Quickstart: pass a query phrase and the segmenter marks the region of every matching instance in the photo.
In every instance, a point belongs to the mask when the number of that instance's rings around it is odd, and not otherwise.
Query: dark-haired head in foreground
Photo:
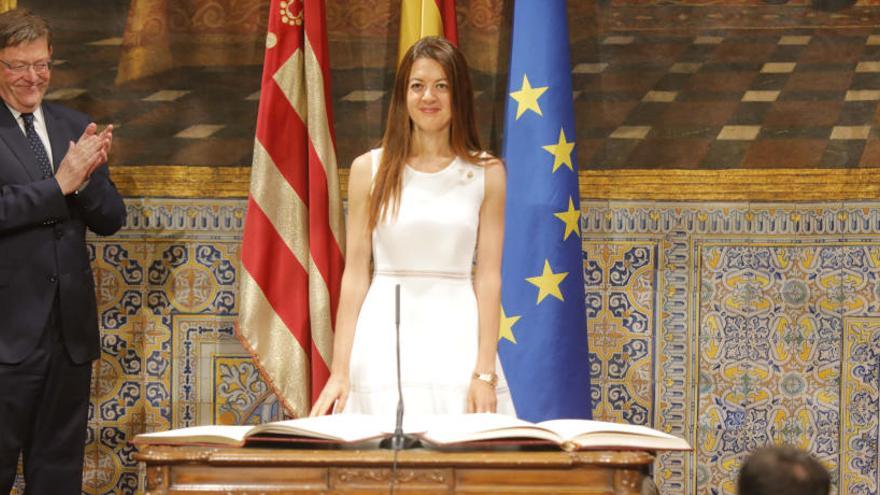
[[[760,449],[751,454],[742,467],[738,481],[738,495],[828,495],[830,486],[830,479],[827,470],[807,452],[789,446],[774,446]]]

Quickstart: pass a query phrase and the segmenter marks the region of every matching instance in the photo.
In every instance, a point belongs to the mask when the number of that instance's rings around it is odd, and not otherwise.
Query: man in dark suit
[[[122,227],[125,211],[122,198],[111,181],[105,164],[112,137],[112,127],[97,133],[97,126],[79,112],[43,101],[51,74],[52,37],[45,19],[18,8],[0,15],[0,158],[0,491],[10,492],[20,452],[23,458],[27,494],[81,494],[83,456],[86,434],[92,361],[100,355],[95,290],[85,238],[86,227],[99,235],[110,235]]]

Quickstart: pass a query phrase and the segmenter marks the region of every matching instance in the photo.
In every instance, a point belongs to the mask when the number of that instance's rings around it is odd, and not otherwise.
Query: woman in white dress
[[[312,409],[311,415],[345,412],[393,415],[397,404],[397,380],[395,334],[395,286],[400,285],[401,380],[406,413],[415,415],[490,412],[514,414],[512,401],[497,358],[505,188],[505,170],[501,161],[482,151],[475,123],[472,88],[466,63],[461,53],[446,40],[430,36],[414,44],[400,63],[391,99],[382,148],[362,154],[352,163],[349,182],[346,263],[339,305],[330,378]]]

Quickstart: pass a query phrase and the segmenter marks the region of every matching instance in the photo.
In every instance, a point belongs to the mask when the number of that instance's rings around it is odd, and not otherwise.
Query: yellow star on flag
[[[506,339],[515,344],[517,344],[512,328],[521,317],[519,316],[513,316],[507,317],[504,310],[503,305],[501,308],[500,327],[498,340],[500,341],[502,338]]]
[[[546,86],[534,88],[530,85],[527,75],[523,74],[523,83],[520,90],[510,93],[510,96],[518,102],[515,120],[517,120],[528,110],[535,111],[539,116],[543,116],[542,112],[538,103],[538,99],[550,87]]]
[[[564,164],[572,171],[574,171],[571,158],[571,154],[575,146],[575,142],[567,142],[563,129],[560,130],[559,140],[557,144],[543,146],[543,149],[554,155],[554,163],[552,171],[555,173],[560,166]]]
[[[552,295],[561,301],[565,301],[558,285],[567,277],[568,272],[564,272],[554,273],[549,265],[549,261],[545,259],[542,275],[538,276],[526,278],[527,281],[539,288],[536,305],[540,303],[549,295]]]
[[[574,208],[573,201],[570,196],[568,204],[568,210],[560,212],[554,213],[554,216],[558,218],[565,223],[565,231],[563,240],[567,240],[567,239],[571,233],[575,233],[580,238],[579,224],[580,220],[580,211]]]

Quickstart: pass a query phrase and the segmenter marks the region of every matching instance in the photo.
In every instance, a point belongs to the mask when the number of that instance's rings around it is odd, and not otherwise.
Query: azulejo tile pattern
[[[682,436],[693,444],[696,452],[659,455],[654,476],[664,494],[731,494],[739,465],[747,452],[759,444],[784,441],[809,448],[831,471],[839,493],[876,493],[878,486],[878,354],[880,350],[880,209],[876,203],[795,204],[582,202],[586,292],[596,417],[647,425]],[[103,351],[95,365],[83,492],[91,494],[139,493],[143,478],[129,442],[139,432],[208,423],[254,423],[282,418],[282,412],[234,335],[239,248],[245,210],[245,200],[154,200],[127,200],[128,226],[113,238],[89,238],[97,284]]]
[[[215,385],[213,401],[213,424],[259,424],[277,419],[282,416],[280,404],[271,390],[262,379],[257,368],[249,355],[228,355],[216,354],[213,360],[214,367],[211,383]]]
[[[611,241],[598,242],[587,240],[584,244],[584,273],[590,355],[593,413],[594,419],[652,426],[654,415],[654,349],[656,322],[656,304],[657,242]]]
[[[839,494],[849,494],[878,493],[878,398],[880,391],[878,384],[878,362],[880,362],[880,318],[845,318],[842,357],[843,368],[841,372],[841,396],[850,399],[842,401],[840,420],[840,465],[845,467],[839,479]]]
[[[240,240],[245,209],[244,200],[128,200],[127,227],[111,238],[90,237],[89,244],[96,281],[102,336],[103,355],[95,362],[83,491],[90,494],[139,494],[144,476],[133,458],[134,449],[129,443],[137,433],[201,424],[220,423],[239,424],[281,419],[280,409],[234,335]]]
[[[751,243],[733,246],[701,242],[698,345],[699,349],[698,405],[696,433],[698,448],[698,486],[721,486],[726,493],[735,493],[735,477],[741,456],[766,443],[784,443],[811,449],[834,474],[839,473],[840,411],[849,400],[840,394],[842,322],[846,315],[876,313],[875,283],[878,266],[870,261],[869,246],[813,242],[805,244]]]
[[[878,412],[876,328],[880,327],[877,280],[880,275],[880,220],[875,203],[801,204],[680,204],[583,202],[585,238],[601,244],[625,237],[655,240],[659,246],[658,302],[659,320],[655,340],[656,377],[654,427],[686,437],[696,449],[693,454],[670,453],[659,456],[655,474],[663,493],[734,494],[736,474],[745,456],[754,447],[768,443],[791,443],[811,450],[831,472],[839,493],[875,493],[878,474],[876,425]]]

